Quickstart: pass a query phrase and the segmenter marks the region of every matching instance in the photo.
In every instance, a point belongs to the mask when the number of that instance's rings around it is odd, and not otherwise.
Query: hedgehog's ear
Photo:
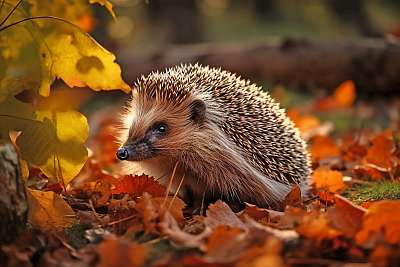
[[[191,105],[191,112],[190,119],[199,124],[203,123],[205,119],[206,106],[203,100],[194,100]]]

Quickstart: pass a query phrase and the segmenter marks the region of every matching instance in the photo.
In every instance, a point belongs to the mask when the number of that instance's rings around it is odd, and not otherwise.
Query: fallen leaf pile
[[[334,135],[322,128],[321,120],[294,110],[292,118],[307,135],[313,170],[312,181],[312,193],[308,196],[302,196],[299,187],[295,186],[286,197],[284,211],[277,211],[263,208],[247,203],[244,209],[237,212],[227,204],[220,200],[209,205],[202,214],[192,214],[183,199],[166,190],[155,178],[144,175],[120,175],[117,170],[117,162],[114,157],[117,148],[113,116],[103,116],[96,131],[89,141],[91,150],[89,158],[81,172],[64,192],[62,186],[46,181],[46,174],[37,169],[30,169],[29,180],[43,181],[30,184],[28,191],[30,206],[29,222],[31,227],[13,244],[0,246],[0,254],[5,266],[237,266],[400,266],[400,200],[373,200],[357,205],[343,195],[347,189],[360,184],[387,181],[400,182],[400,160],[399,131],[391,130],[378,131],[360,130]],[[353,109],[354,85],[349,81],[340,86],[334,94],[312,105],[314,110]]]

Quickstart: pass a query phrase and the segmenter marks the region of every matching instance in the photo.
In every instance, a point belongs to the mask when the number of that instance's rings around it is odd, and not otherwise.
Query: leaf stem
[[[64,19],[58,17],[50,16],[35,16],[37,17],[33,17],[22,19],[20,20],[7,25],[0,28],[0,32],[18,24],[22,23],[22,22],[34,20],[39,19],[52,19],[64,22],[69,24],[80,29],[80,27]]]
[[[16,10],[23,0],[19,0],[19,1],[13,8],[10,12],[3,20],[0,24],[0,27],[4,25],[4,24],[8,19],[14,12]],[[0,7],[3,7],[3,5],[5,1],[6,0],[2,1],[2,6]]]
[[[0,8],[0,15],[1,13],[1,12],[3,8],[5,1],[6,0],[2,0]]]
[[[8,118],[23,120],[37,123],[41,123],[40,124],[44,122],[33,119],[25,118],[20,117],[7,114],[0,114],[0,117],[10,117]]]

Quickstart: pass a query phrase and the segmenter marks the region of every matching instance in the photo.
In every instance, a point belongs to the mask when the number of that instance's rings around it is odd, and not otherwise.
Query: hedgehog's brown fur
[[[143,137],[154,122],[164,121],[169,125],[169,133],[154,144],[158,152],[156,156],[136,162],[130,166],[137,168],[130,171],[142,172],[159,177],[161,181],[168,182],[174,167],[178,161],[175,182],[185,175],[184,186],[192,191],[197,199],[202,199],[203,193],[212,198],[223,198],[227,200],[253,203],[263,207],[281,208],[281,203],[294,184],[299,184],[303,193],[307,191],[310,172],[310,164],[304,141],[301,139],[298,131],[279,106],[267,93],[261,91],[259,87],[229,72],[203,66],[197,65],[182,65],[168,69],[164,72],[154,72],[147,76],[139,79],[129,108],[124,120],[125,128],[121,137],[123,144],[131,144]],[[201,117],[193,119],[193,107],[196,102],[202,103],[204,108],[195,113]]]

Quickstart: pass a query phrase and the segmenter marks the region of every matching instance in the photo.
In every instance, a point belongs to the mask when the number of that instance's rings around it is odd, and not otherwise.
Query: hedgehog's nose
[[[119,149],[118,150],[116,154],[117,158],[120,160],[127,160],[129,156],[128,150],[125,148],[123,147]]]

